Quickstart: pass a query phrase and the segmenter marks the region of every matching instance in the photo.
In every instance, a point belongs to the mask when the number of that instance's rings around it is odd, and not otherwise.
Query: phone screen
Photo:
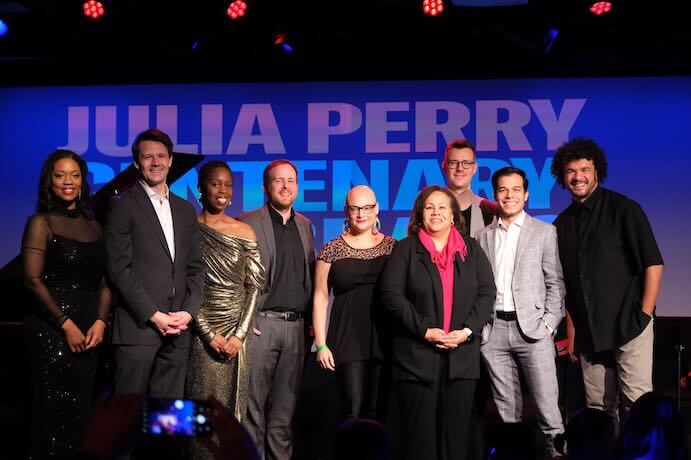
[[[142,428],[144,433],[155,436],[173,436],[192,437],[211,433],[211,428],[208,417],[210,409],[204,401],[173,399],[150,399],[144,404],[145,409],[142,416]]]

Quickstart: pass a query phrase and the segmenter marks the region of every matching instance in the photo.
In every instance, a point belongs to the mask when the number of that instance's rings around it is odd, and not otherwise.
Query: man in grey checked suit
[[[504,167],[495,172],[492,177],[494,193],[499,209],[499,219],[482,230],[476,238],[492,264],[497,286],[497,295],[491,320],[482,331],[481,353],[491,379],[494,402],[503,421],[509,423],[520,422],[523,406],[519,376],[519,369],[536,404],[538,425],[545,438],[548,455],[557,455],[553,441],[555,436],[565,430],[558,404],[558,393],[553,336],[564,314],[565,289],[558,249],[556,230],[554,226],[535,219],[525,213],[524,207],[528,197],[528,183],[524,171],[513,167]]]

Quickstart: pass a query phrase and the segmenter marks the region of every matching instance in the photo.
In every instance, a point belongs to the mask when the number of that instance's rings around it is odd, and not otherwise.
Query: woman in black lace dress
[[[344,233],[325,245],[318,254],[315,272],[315,288],[313,300],[313,315],[317,360],[321,367],[335,372],[341,398],[342,416],[346,418],[360,418],[381,419],[383,403],[378,399],[383,355],[375,318],[378,310],[375,288],[384,265],[393,248],[395,239],[379,232],[378,212],[379,208],[372,190],[365,186],[356,186],[347,194],[345,208],[346,216]],[[330,288],[334,296],[327,333],[326,322],[327,310]]]
[[[26,226],[22,243],[23,278],[36,300],[25,321],[25,335],[31,359],[33,391],[31,458],[63,457],[79,447],[92,404],[94,383],[98,361],[97,349],[103,340],[110,303],[110,292],[104,281],[105,265],[105,254],[100,227],[88,210],[86,205],[89,193],[86,164],[81,157],[67,150],[57,150],[49,155],[44,163],[40,178],[37,213],[30,218]]]

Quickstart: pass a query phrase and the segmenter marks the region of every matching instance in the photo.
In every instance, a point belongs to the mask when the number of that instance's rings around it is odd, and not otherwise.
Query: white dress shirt
[[[147,194],[151,201],[164,234],[171,258],[174,262],[175,256],[175,251],[174,232],[172,215],[169,197],[169,189],[167,185],[165,185],[165,191],[163,195],[159,195],[150,187],[144,181],[140,181],[140,183]]]
[[[500,311],[515,311],[515,307],[512,289],[512,284],[517,247],[520,234],[525,218],[525,213],[523,210],[518,217],[511,224],[507,226],[500,217],[498,221],[494,250],[495,254],[495,273],[497,292],[495,303],[495,310]]]

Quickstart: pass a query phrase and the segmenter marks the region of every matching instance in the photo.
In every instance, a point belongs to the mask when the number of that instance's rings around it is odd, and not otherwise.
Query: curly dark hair
[[[554,177],[557,183],[563,188],[565,187],[564,178],[564,170],[567,164],[573,161],[583,159],[590,160],[593,162],[597,175],[598,182],[603,182],[607,176],[607,161],[603,149],[596,144],[593,140],[583,137],[578,137],[561,145],[557,150],[553,158],[551,169],[551,173]]]
[[[232,171],[227,162],[219,160],[213,160],[206,163],[199,169],[198,174],[198,178],[197,185],[200,190],[204,183],[208,181],[210,175],[214,170],[219,168],[227,170],[230,174],[232,182],[233,176]]]
[[[82,178],[82,182],[79,195],[76,201],[77,208],[86,215],[90,217],[89,204],[90,189],[87,181],[88,169],[87,165],[82,157],[70,150],[58,149],[49,154],[47,158],[45,159],[41,170],[38,187],[38,199],[36,207],[36,212],[51,212],[62,206],[59,199],[54,194],[52,190],[52,176],[55,164],[57,161],[68,158],[73,160],[78,164]]]
[[[410,220],[408,226],[408,236],[416,235],[423,225],[423,212],[426,200],[433,192],[441,192],[448,196],[450,201],[453,216],[454,226],[461,234],[465,233],[466,225],[458,203],[454,195],[448,188],[436,185],[432,185],[425,188],[419,193],[415,200],[411,214]]]

